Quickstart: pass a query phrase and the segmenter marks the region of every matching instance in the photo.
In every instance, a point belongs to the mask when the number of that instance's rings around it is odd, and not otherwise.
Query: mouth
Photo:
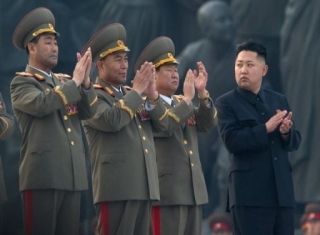
[[[240,81],[245,81],[243,82],[248,81],[248,78],[246,77],[242,77],[241,76]]]
[[[51,55],[50,58],[55,59],[59,58],[58,57],[58,55]]]

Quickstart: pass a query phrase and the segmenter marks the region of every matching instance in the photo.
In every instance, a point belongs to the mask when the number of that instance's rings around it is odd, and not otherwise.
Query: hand
[[[146,90],[148,86],[154,75],[154,65],[150,62],[146,62],[141,66],[140,70],[137,70],[136,74],[132,82],[133,84],[132,89],[135,90],[140,96]]]
[[[206,95],[206,86],[208,78],[208,75],[205,69],[205,67],[202,62],[197,62],[197,64],[199,72],[198,75],[196,71],[194,71],[195,79],[195,87],[197,90],[201,98],[202,97]],[[201,96],[202,94],[203,92],[203,96]]]
[[[90,74],[91,70],[92,62],[92,56],[91,49],[90,46],[87,50],[89,53],[90,60],[89,61],[87,68],[85,72],[84,79],[82,83],[82,85],[84,88],[85,89],[89,89],[91,84]]]
[[[267,133],[270,133],[274,131],[281,122],[282,124],[282,120],[283,122],[285,116],[287,115],[287,111],[285,110],[283,111],[277,111],[277,114],[276,114],[269,119],[265,124],[267,131]]]
[[[78,87],[83,82],[87,68],[88,68],[89,63],[91,63],[91,51],[86,51],[84,55],[81,57],[80,53],[77,53],[77,59],[78,61],[73,72],[73,77],[72,81],[73,79]]]
[[[293,124],[292,119],[291,121],[292,116],[292,112],[288,112],[290,113],[287,115],[288,116],[284,118],[279,128],[280,133],[283,134],[288,134]]]
[[[194,97],[195,93],[195,76],[193,72],[189,69],[186,75],[183,87],[183,91],[184,95],[183,100],[189,105]]]
[[[153,72],[149,83],[145,91],[144,92],[144,93],[147,97],[147,99],[152,100],[156,100],[158,97],[158,92],[156,91],[155,74],[155,68],[153,68]]]

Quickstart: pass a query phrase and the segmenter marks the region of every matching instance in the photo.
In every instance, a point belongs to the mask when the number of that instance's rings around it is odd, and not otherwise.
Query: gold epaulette
[[[96,83],[93,85],[95,89],[103,89],[103,88],[100,84]]]
[[[17,75],[25,77],[33,77],[40,81],[44,81],[45,79],[45,77],[37,73],[34,74],[29,72],[16,72],[16,76]]]
[[[17,75],[25,77],[33,77],[33,74],[29,72],[16,72],[16,76]]]
[[[114,97],[115,96],[114,92],[111,88],[107,87],[102,88],[110,95]]]
[[[61,81],[63,79],[71,79],[71,76],[67,74],[59,73],[54,73],[54,74],[57,78],[57,79]]]
[[[128,91],[132,90],[133,89],[129,86],[126,85],[122,87]]]
[[[179,103],[183,98],[183,95],[174,95],[174,96]]]

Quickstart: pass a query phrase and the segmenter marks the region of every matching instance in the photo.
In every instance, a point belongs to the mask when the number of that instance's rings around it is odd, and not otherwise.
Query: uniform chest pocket
[[[124,163],[125,161],[125,157],[124,153],[121,153],[117,152],[119,153],[114,153],[104,154],[100,155],[100,163],[103,164],[109,164],[113,165],[117,163]]]
[[[29,153],[33,155],[39,155],[39,156],[45,153],[46,152],[51,152],[52,150],[52,144],[48,143],[43,143],[45,144],[41,143],[43,144],[37,144],[31,145],[29,149]]]

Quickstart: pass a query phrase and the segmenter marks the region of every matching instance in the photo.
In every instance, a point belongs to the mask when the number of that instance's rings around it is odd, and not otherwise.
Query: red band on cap
[[[228,226],[230,225],[224,222],[216,222],[218,223],[214,223],[211,225],[211,229],[212,231],[220,229],[229,230],[231,230],[230,226]]]
[[[308,213],[306,216],[306,220],[320,220],[320,213],[312,212]]]

